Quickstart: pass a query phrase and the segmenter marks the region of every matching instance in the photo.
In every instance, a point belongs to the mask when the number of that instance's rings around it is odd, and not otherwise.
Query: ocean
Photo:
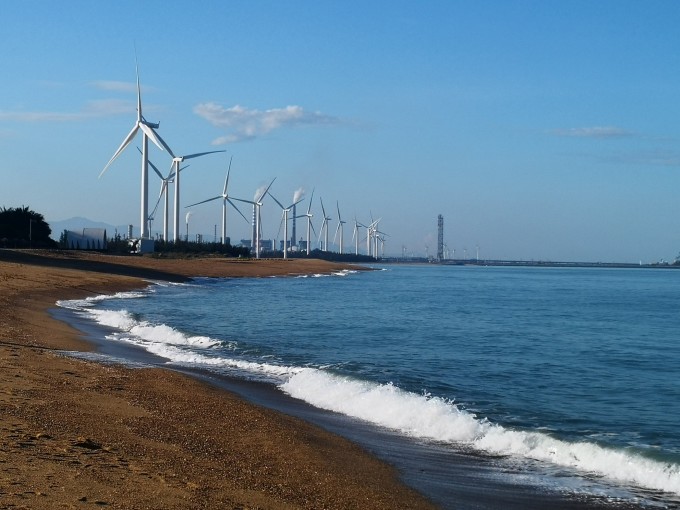
[[[510,508],[513,497],[517,508],[580,505],[677,508],[680,501],[680,271],[657,269],[507,267],[416,265],[384,265],[369,271],[350,271],[304,277],[196,279],[187,284],[154,283],[142,291],[58,303],[62,310],[97,327],[104,355],[196,373],[215,380],[232,381],[232,387],[266,388],[269,405],[294,415],[297,402],[318,413],[320,424],[364,444],[370,451],[396,465],[405,480],[446,508]]]

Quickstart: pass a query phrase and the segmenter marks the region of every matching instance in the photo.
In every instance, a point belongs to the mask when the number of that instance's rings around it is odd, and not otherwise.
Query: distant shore
[[[163,259],[150,257],[110,256],[92,253],[27,250],[0,250],[0,382],[0,507],[53,508],[78,508],[88,505],[110,508],[270,508],[275,509],[310,508],[434,508],[430,502],[400,482],[395,470],[348,441],[299,420],[248,403],[231,394],[172,371],[159,369],[132,369],[65,357],[60,351],[93,349],[76,330],[48,315],[57,300],[77,298],[140,288],[155,280],[181,282],[193,277],[259,277],[322,273],[345,269],[347,265],[314,260]]]
[[[665,262],[647,264],[639,263],[613,262],[578,262],[540,261],[532,260],[528,261],[518,260],[462,259],[445,259],[440,261],[435,259],[419,258],[400,258],[388,257],[379,259],[379,263],[414,264],[426,264],[460,266],[487,266],[510,267],[521,267],[590,268],[636,268],[659,269],[680,269],[680,264],[673,264]]]

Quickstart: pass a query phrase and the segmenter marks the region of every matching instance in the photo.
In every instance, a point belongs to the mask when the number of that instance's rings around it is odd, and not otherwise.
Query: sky
[[[304,211],[314,190],[312,209],[317,234],[322,220],[320,197],[330,218],[331,242],[337,227],[337,207],[344,222],[345,251],[351,246],[354,219],[364,224],[376,219],[386,236],[385,255],[435,255],[438,214],[444,216],[444,239],[450,256],[492,259],[647,263],[674,259],[680,252],[680,41],[680,3],[673,1],[398,1],[206,1],[196,2],[80,1],[27,1],[2,3],[0,106],[0,207],[28,206],[52,223],[77,216],[118,226],[130,224],[139,232],[141,158],[134,145],[141,146],[141,135],[98,177],[136,120],[135,54],[138,62],[144,115],[177,155],[216,150],[227,151],[194,159],[181,175],[181,222],[191,210],[189,232],[211,240],[221,229],[221,200],[186,209],[188,205],[220,194],[231,157],[230,196],[252,200],[257,189],[275,179],[270,191],[286,206],[301,187],[305,191]],[[281,208],[268,197],[262,206],[263,238],[280,238]],[[250,236],[250,225],[231,209],[226,230],[233,243]],[[165,173],[170,170],[171,156],[150,144],[150,160]],[[152,172],[149,185],[152,209],[162,183]],[[162,230],[162,214],[157,213],[151,231]],[[305,235],[304,223],[298,219],[298,238]],[[247,203],[240,210],[250,219]]]

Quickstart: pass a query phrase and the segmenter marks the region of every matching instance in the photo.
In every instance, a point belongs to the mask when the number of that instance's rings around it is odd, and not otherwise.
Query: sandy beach
[[[52,318],[48,312],[59,299],[83,297],[143,287],[150,280],[182,281],[195,276],[224,277],[250,277],[328,272],[345,267],[321,261],[291,260],[166,259],[114,256],[78,252],[0,251],[0,508],[89,508],[153,509],[192,508],[351,509],[434,508],[425,498],[401,483],[395,470],[348,441],[295,418],[252,405],[231,394],[172,371],[159,369],[133,369],[68,358],[59,351],[93,349],[73,327]]]

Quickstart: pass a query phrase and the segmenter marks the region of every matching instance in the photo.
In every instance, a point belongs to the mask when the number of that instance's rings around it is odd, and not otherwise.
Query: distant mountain
[[[61,233],[65,230],[78,231],[84,228],[101,228],[106,229],[108,237],[114,237],[116,230],[124,237],[127,233],[127,225],[116,226],[105,223],[92,220],[82,217],[74,217],[69,219],[58,221],[47,221],[51,229],[51,238],[55,240],[59,240]]]

